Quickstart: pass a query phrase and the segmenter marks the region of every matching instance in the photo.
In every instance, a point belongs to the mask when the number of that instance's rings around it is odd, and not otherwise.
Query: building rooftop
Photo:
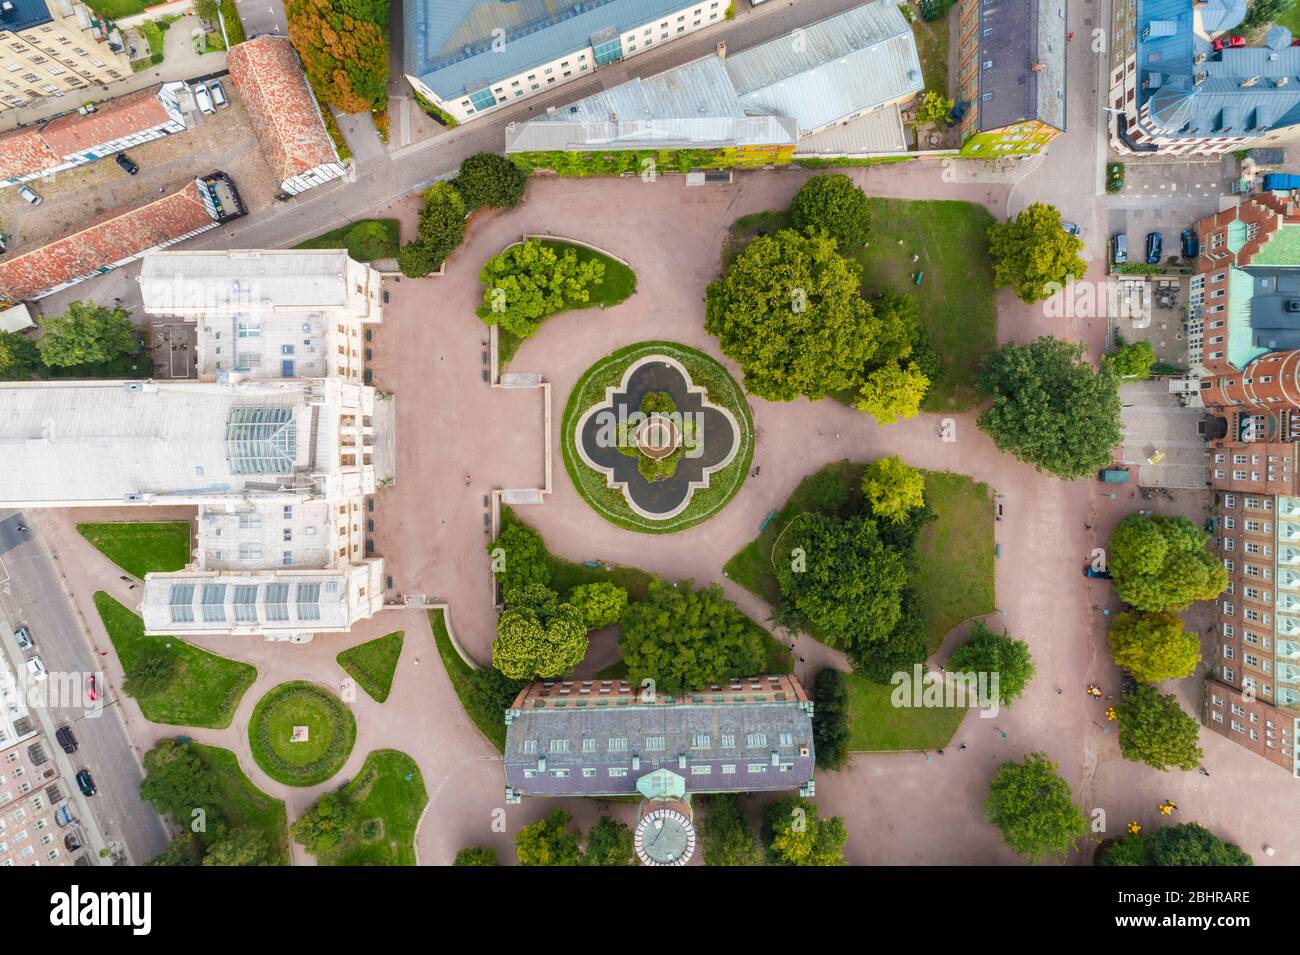
[[[175,240],[199,229],[209,227],[214,221],[195,182],[190,182],[175,193],[119,214],[27,253],[0,261],[0,301],[11,304],[40,297],[51,289],[127,259],[149,248]]]
[[[874,0],[799,29],[799,45],[787,35],[728,56],[723,62],[739,98],[747,112],[788,116],[795,120],[801,133],[921,91],[924,85],[913,32],[896,6],[885,0]]]
[[[322,165],[339,162],[339,158],[291,43],[287,37],[263,35],[237,45],[229,51],[227,63],[232,82],[242,99],[266,160],[280,182]]]
[[[287,380],[234,385],[92,381],[56,385],[42,382],[0,385],[0,502],[34,504],[129,503],[143,494],[182,501],[263,491],[304,484],[317,459],[332,461],[332,442],[337,439],[328,419],[309,403],[311,381]]]
[[[348,603],[348,576],[346,572],[228,573],[183,572],[176,574],[150,574],[145,580],[141,610],[146,629],[151,632],[209,631],[224,625],[234,628],[304,630],[347,628],[351,620]]]
[[[771,791],[799,788],[813,778],[812,705],[797,682],[787,675],[743,678],[726,685],[645,702],[623,681],[546,681],[526,686],[507,715],[508,731],[504,760],[507,786],[522,796],[635,795],[639,779],[661,769],[670,769],[685,779],[687,792]]]
[[[161,251],[145,256],[139,278],[144,310],[155,315],[187,313],[196,309],[218,313],[271,311],[278,308],[301,310],[342,307],[349,303],[349,256],[343,250],[276,250],[222,251]]]
[[[609,28],[621,32],[678,10],[685,5],[681,0],[408,0],[404,5],[404,63],[409,72],[445,99],[461,96],[473,88],[491,83],[589,45],[591,36]]]
[[[978,127],[980,131],[998,130],[1026,120],[1038,120],[1060,130],[1065,130],[1066,35],[1065,0],[1000,0],[996,4],[985,1],[979,8],[980,14]]]
[[[16,32],[43,24],[52,22],[53,18],[44,0],[10,0],[13,9],[6,11],[0,10],[0,30],[6,30]]]

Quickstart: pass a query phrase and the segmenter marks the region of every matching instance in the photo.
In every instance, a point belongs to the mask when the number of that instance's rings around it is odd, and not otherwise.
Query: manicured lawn
[[[210,776],[220,816],[230,828],[253,828],[263,831],[285,865],[289,864],[287,813],[283,802],[268,795],[256,787],[240,769],[236,755],[227,749],[191,743],[190,747],[211,771]]]
[[[256,678],[256,668],[248,664],[224,658],[193,646],[173,636],[145,636],[142,619],[102,591],[94,595],[95,604],[128,679],[143,655],[160,647],[176,656],[175,674],[166,687],[134,696],[147,720],[158,723],[209,728],[222,728],[229,726],[242,695]]]
[[[602,563],[596,567],[587,567],[584,563],[567,560],[547,552],[546,561],[551,571],[550,587],[563,597],[575,586],[599,582],[612,583],[625,589],[632,601],[643,599],[654,576],[637,568]],[[501,506],[501,530],[514,523],[526,525],[509,506]]]
[[[848,674],[846,678],[849,694],[851,735],[849,746],[850,751],[933,750],[947,746],[967,712],[965,708],[894,707],[891,697],[896,687],[871,682],[855,674]]]
[[[363,219],[324,233],[295,245],[294,249],[345,249],[353,260],[360,262],[368,262],[380,259],[396,258],[400,244],[400,221],[393,218],[380,219]]]
[[[871,197],[871,236],[866,246],[851,256],[861,267],[862,293],[870,295],[886,290],[911,295],[918,301],[920,320],[940,358],[939,373],[923,404],[924,412],[962,411],[978,402],[974,383],[985,354],[996,347],[997,312],[986,230],[995,220],[983,207],[967,202],[943,200],[909,201]],[[922,286],[915,286],[914,275],[924,271]]]
[[[125,17],[143,12],[147,6],[151,5],[157,0],[86,0],[86,6],[112,20]]]
[[[466,714],[480,731],[501,753],[505,750],[506,728],[501,712],[484,712],[472,707],[468,693],[468,682],[473,671],[458,654],[447,631],[442,609],[430,609],[428,614],[436,645],[446,673]]]
[[[630,268],[594,250],[582,246],[555,240],[541,240],[542,245],[559,251],[573,249],[580,263],[592,260],[601,261],[605,266],[604,276],[601,282],[591,286],[589,290],[589,300],[577,308],[607,308],[616,305],[630,297],[636,290],[636,275]],[[503,369],[524,341],[501,329],[499,333],[499,348],[498,353],[499,367]]]
[[[404,640],[404,631],[398,631],[341,652],[335,657],[338,663],[357,683],[365,692],[378,702],[384,703],[390,694],[394,674],[401,652]]]
[[[184,569],[190,558],[190,539],[191,525],[187,522],[109,522],[105,523],[81,523],[77,525],[78,532],[111,561],[131,575],[140,578],[151,572],[172,572]]]
[[[428,797],[419,768],[409,756],[396,750],[378,750],[369,754],[360,772],[340,793],[355,811],[356,824],[333,849],[318,858],[319,864],[346,866],[412,866],[416,864],[415,837],[417,826]]]
[[[342,767],[353,747],[356,732],[355,719],[347,706],[332,693],[318,685],[303,681],[280,684],[268,692],[257,704],[250,719],[248,731],[252,755],[261,769],[277,781],[293,786],[310,786],[326,781]],[[308,727],[308,740],[292,742],[292,735],[296,726]]]
[[[959,623],[974,616],[991,613],[995,609],[993,507],[988,487],[963,475],[947,472],[926,472],[926,498],[939,518],[923,530],[917,548],[922,570],[918,591],[921,612],[929,633],[928,652],[935,652],[947,632]]]
[[[702,522],[723,508],[738,491],[748,473],[753,454],[754,428],[748,403],[740,386],[720,364],[701,352],[676,343],[651,340],[621,348],[592,365],[580,378],[568,397],[561,424],[561,450],[567,474],[581,496],[602,517],[621,528],[648,533],[671,533]],[[687,507],[675,517],[659,520],[642,517],[632,510],[620,489],[608,487],[605,474],[586,465],[579,456],[574,433],[580,416],[605,399],[606,389],[620,383],[628,367],[640,357],[660,354],[678,360],[696,385],[705,387],[709,401],[730,410],[741,430],[740,444],[730,464],[710,474],[708,487],[696,489]]]

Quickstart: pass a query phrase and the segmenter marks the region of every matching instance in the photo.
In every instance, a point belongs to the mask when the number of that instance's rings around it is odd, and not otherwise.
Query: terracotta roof
[[[296,54],[288,37],[265,35],[237,45],[230,50],[227,63],[230,76],[243,101],[264,155],[277,178],[282,181],[324,164],[340,161],[319,113]]]
[[[175,238],[213,223],[195,183],[191,182],[177,192],[113,217],[42,247],[0,263],[0,299],[13,303],[29,300],[50,289],[107,265],[112,265]]]
[[[157,98],[158,86],[106,102],[90,114],[71,113],[57,118],[41,126],[19,130],[0,137],[0,179],[19,177],[61,166],[64,157],[80,150],[167,122],[171,118]]]

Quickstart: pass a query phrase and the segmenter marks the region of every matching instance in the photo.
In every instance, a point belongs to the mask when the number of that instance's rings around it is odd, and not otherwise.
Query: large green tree
[[[210,841],[202,862],[203,866],[260,866],[277,864],[276,851],[265,832],[251,827],[238,827],[220,832]]]
[[[1117,380],[1106,368],[1099,371],[1084,359],[1083,345],[1044,336],[1026,345],[1009,343],[987,355],[977,381],[978,389],[993,402],[979,417],[978,426],[990,435],[999,449],[1065,479],[1078,478],[1111,462],[1111,450],[1123,440]]]
[[[587,627],[581,614],[569,605],[559,603],[557,594],[540,584],[532,584],[525,588],[507,591],[506,608],[498,618],[497,637],[492,646],[492,665],[508,678],[518,680],[569,674],[585,656],[588,646]]]
[[[555,809],[544,819],[522,826],[515,838],[517,860],[521,866],[574,866],[580,863],[579,841],[580,833],[575,829],[570,829],[571,814],[563,809]]]
[[[1197,823],[1185,823],[1179,825],[1162,828],[1152,835],[1149,840],[1151,864],[1158,866],[1250,866],[1254,861],[1235,844],[1224,841]]]
[[[1197,634],[1185,631],[1182,620],[1174,614],[1166,612],[1152,613],[1132,611],[1115,616],[1109,635],[1111,654],[1116,665],[1128,668],[1139,682],[1156,683],[1169,678],[1179,679],[1189,676],[1200,661],[1200,642]]]
[[[1209,536],[1185,517],[1163,517],[1137,514],[1127,517],[1111,535],[1108,545],[1109,567],[1116,592],[1120,598],[1137,609],[1151,612],[1184,610],[1195,601],[1215,599],[1227,586],[1227,572],[1222,562],[1205,548]]]
[[[1087,822],[1081,810],[1074,804],[1070,787],[1056,772],[1057,766],[1042,752],[1029,754],[1022,762],[1009,761],[1000,765],[992,780],[984,808],[991,822],[1001,830],[1006,844],[1027,861],[1036,862],[1045,859],[1062,859],[1087,832]]]
[[[633,833],[627,825],[604,815],[592,826],[587,835],[587,843],[579,864],[591,866],[627,866],[639,864],[634,849]]]
[[[768,805],[763,814],[762,836],[767,850],[767,864],[793,866],[841,866],[847,864],[843,856],[847,833],[842,817],[820,819],[815,803],[801,797],[789,797]]]
[[[355,810],[339,793],[327,793],[319,798],[315,804],[291,826],[290,834],[311,853],[318,856],[337,846],[355,822]]]
[[[1023,302],[1032,303],[1048,298],[1071,278],[1083,278],[1086,266],[1079,254],[1083,247],[1082,239],[1063,230],[1059,209],[1043,203],[1033,203],[1007,223],[994,225],[989,228],[990,254],[994,261],[994,280],[996,285],[1010,287]]]
[[[762,847],[746,820],[738,794],[715,794],[702,799],[703,814],[699,821],[699,833],[703,862],[711,866],[756,866],[764,864],[764,855]]]
[[[1134,693],[1124,697],[1116,707],[1118,722],[1118,741],[1121,753],[1127,759],[1144,763],[1160,770],[1171,768],[1191,770],[1200,765],[1204,754],[1198,745],[1199,723],[1182,710],[1175,696],[1161,693],[1151,685],[1140,685]]]
[[[590,629],[600,629],[620,621],[628,605],[628,592],[623,588],[605,580],[573,587],[566,601],[579,612]]]
[[[1149,341],[1141,340],[1126,343],[1117,335],[1117,350],[1104,356],[1104,361],[1118,378],[1130,380],[1145,380],[1149,377],[1157,359],[1154,349]]]
[[[525,587],[533,583],[549,584],[552,575],[545,546],[541,536],[526,525],[513,520],[503,528],[496,539],[488,545],[492,569],[503,592]]]
[[[483,152],[471,155],[461,162],[457,177],[452,181],[464,199],[467,209],[472,210],[485,206],[501,208],[515,207],[523,197],[527,175],[504,155]]]
[[[658,692],[674,693],[719,682],[730,677],[763,673],[766,661],[766,637],[764,631],[737,608],[716,584],[697,591],[689,579],[672,584],[658,579],[652,583],[645,598],[630,605],[623,617],[619,646],[633,684],[652,679]]]
[[[1036,670],[1026,641],[1014,640],[1005,632],[997,634],[982,623],[975,623],[970,632],[969,639],[951,654],[946,666],[948,672],[996,673],[998,677],[997,691],[1000,705],[1008,705],[1020,696]]]
[[[925,477],[922,471],[906,465],[898,455],[874,459],[866,468],[861,483],[863,493],[871,505],[871,511],[875,517],[897,523],[905,520],[910,512],[924,505]]]
[[[39,348],[34,340],[22,334],[11,332],[0,332],[0,380],[26,380],[31,378],[33,374],[41,368],[42,362]]]
[[[591,287],[600,283],[604,278],[605,264],[596,258],[580,259],[573,248],[557,249],[536,239],[530,239],[520,244],[512,246],[487,261],[480,272],[480,280],[483,287],[483,304],[476,309],[476,314],[488,325],[497,325],[517,338],[526,338],[534,333],[546,317],[562,310],[579,306],[589,301]]]
[[[462,867],[494,866],[498,865],[496,849],[489,847],[465,847],[458,851],[453,862],[453,866]]]
[[[823,230],[835,240],[841,252],[851,252],[864,244],[869,234],[870,219],[869,202],[864,192],[844,173],[814,175],[808,179],[796,194],[789,208],[790,219],[793,226],[802,232],[810,228]]]
[[[847,683],[844,672],[832,667],[826,667],[817,672],[813,685],[813,731],[816,763],[819,768],[835,770],[840,768],[848,761],[850,732],[849,719],[849,699]]]
[[[860,395],[866,388],[872,406],[883,413],[905,413],[913,406],[910,398],[895,408],[890,387],[905,385],[914,391],[918,381],[910,374],[868,385],[873,372],[894,368],[908,371],[914,364],[911,358],[919,333],[914,310],[895,297],[873,304],[860,296],[857,273],[837,251],[834,240],[822,233],[805,234],[784,229],[774,235],[758,237],[737,257],[722,280],[710,284],[706,294],[706,331],[719,337],[721,350],[741,366],[747,391],[769,400],[788,401],[804,395],[812,399],[841,394]]]
[[[399,249],[398,261],[403,274],[409,277],[422,277],[437,269],[442,263],[464,240],[466,205],[460,193],[450,182],[439,182],[430,187],[424,194],[424,203],[418,217],[417,238]]]
[[[63,315],[40,319],[42,334],[37,344],[41,359],[45,365],[53,367],[67,367],[107,363],[133,352],[136,344],[129,312],[121,308],[111,308],[84,301],[72,301]]]

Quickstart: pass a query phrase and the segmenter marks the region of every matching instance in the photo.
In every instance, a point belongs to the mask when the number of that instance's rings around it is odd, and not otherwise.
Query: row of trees
[[[914,300],[889,293],[870,299],[861,296],[857,270],[843,255],[863,245],[869,232],[869,205],[865,194],[843,173],[810,177],[794,198],[789,211],[793,228],[754,239],[729,267],[724,278],[707,287],[705,330],[718,337],[722,351],[741,366],[747,391],[772,401],[788,401],[797,398],[849,397],[881,424],[916,416],[937,368],[937,358],[920,325]]]
[[[389,60],[388,21],[389,0],[290,0],[285,6],[289,37],[302,62],[305,73],[323,107],[332,106],[345,113],[380,112],[386,110]]]
[[[137,341],[129,312],[123,309],[100,306],[90,302],[73,301],[62,315],[39,319],[41,334],[36,340],[20,333],[0,332],[0,378],[7,380],[27,380],[47,373],[51,370],[110,365],[137,351]]]
[[[502,155],[479,152],[463,160],[454,179],[433,184],[423,195],[424,204],[418,218],[416,238],[399,250],[398,261],[403,274],[409,277],[422,277],[437,269],[442,263],[463,241],[467,216],[480,208],[512,208],[522,200],[527,175]]]

